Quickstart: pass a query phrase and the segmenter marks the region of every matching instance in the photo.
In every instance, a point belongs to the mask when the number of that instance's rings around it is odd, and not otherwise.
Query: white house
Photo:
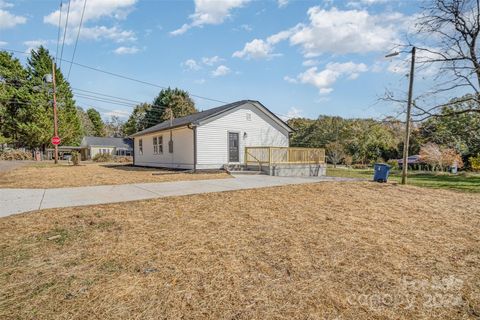
[[[88,160],[94,158],[98,154],[109,154],[113,156],[131,156],[133,152],[131,139],[126,138],[108,137],[103,137],[85,136],[82,140],[79,148],[81,153],[82,160]]]
[[[263,146],[278,147],[289,147],[289,135],[293,130],[284,122],[258,101],[243,100],[222,106],[179,118],[164,122],[132,135],[134,142],[134,165],[143,166],[189,169],[220,169],[226,164],[240,164],[244,162],[245,147]]]

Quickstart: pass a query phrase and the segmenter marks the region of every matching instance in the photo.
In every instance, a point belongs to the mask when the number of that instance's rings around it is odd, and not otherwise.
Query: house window
[[[162,154],[163,152],[163,137],[161,136],[157,136],[159,137],[153,137],[153,146],[154,154]]]
[[[142,154],[143,154],[143,143],[142,139],[139,139],[139,153]]]
[[[246,113],[246,119],[247,121],[251,121],[251,113]]]

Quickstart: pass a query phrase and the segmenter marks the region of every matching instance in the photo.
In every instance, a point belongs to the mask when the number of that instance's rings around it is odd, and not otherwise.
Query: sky
[[[0,49],[10,49],[26,52],[41,45],[47,47],[60,65],[63,73],[68,75],[76,43],[74,62],[143,81],[150,84],[131,81],[75,65],[71,66],[69,81],[74,91],[77,104],[83,108],[94,107],[106,118],[112,115],[127,118],[136,102],[152,102],[161,87],[179,87],[193,94],[198,109],[203,110],[229,102],[245,99],[258,100],[275,113],[285,118],[297,116],[315,118],[321,115],[337,115],[349,118],[365,117],[380,118],[398,115],[398,106],[378,100],[388,88],[407,90],[408,55],[384,58],[411,34],[421,3],[413,0],[398,1],[390,0],[332,0],[310,1],[278,0],[265,1],[253,0],[196,1],[87,0],[82,18],[84,0],[70,0],[64,0],[60,12],[60,1],[0,0]],[[116,103],[99,94],[126,99]],[[27,55],[14,53],[24,63]],[[59,18],[62,26],[59,33]],[[427,72],[419,77],[428,77]],[[68,24],[65,28],[68,10]],[[80,24],[80,33],[76,42]]]

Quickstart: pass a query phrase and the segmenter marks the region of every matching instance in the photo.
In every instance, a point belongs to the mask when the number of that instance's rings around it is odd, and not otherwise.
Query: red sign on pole
[[[61,141],[60,137],[56,136],[54,136],[53,138],[52,136],[51,143],[54,145],[58,145],[62,142]]]

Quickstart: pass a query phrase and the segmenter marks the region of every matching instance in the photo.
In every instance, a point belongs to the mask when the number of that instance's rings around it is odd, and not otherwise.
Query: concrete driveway
[[[296,184],[315,183],[323,181],[346,181],[352,179],[324,177],[277,177],[262,175],[238,175],[231,179],[223,179],[151,183],[82,187],[47,189],[0,189],[0,218],[8,215],[42,209],[111,203],[184,195],[258,188]]]

